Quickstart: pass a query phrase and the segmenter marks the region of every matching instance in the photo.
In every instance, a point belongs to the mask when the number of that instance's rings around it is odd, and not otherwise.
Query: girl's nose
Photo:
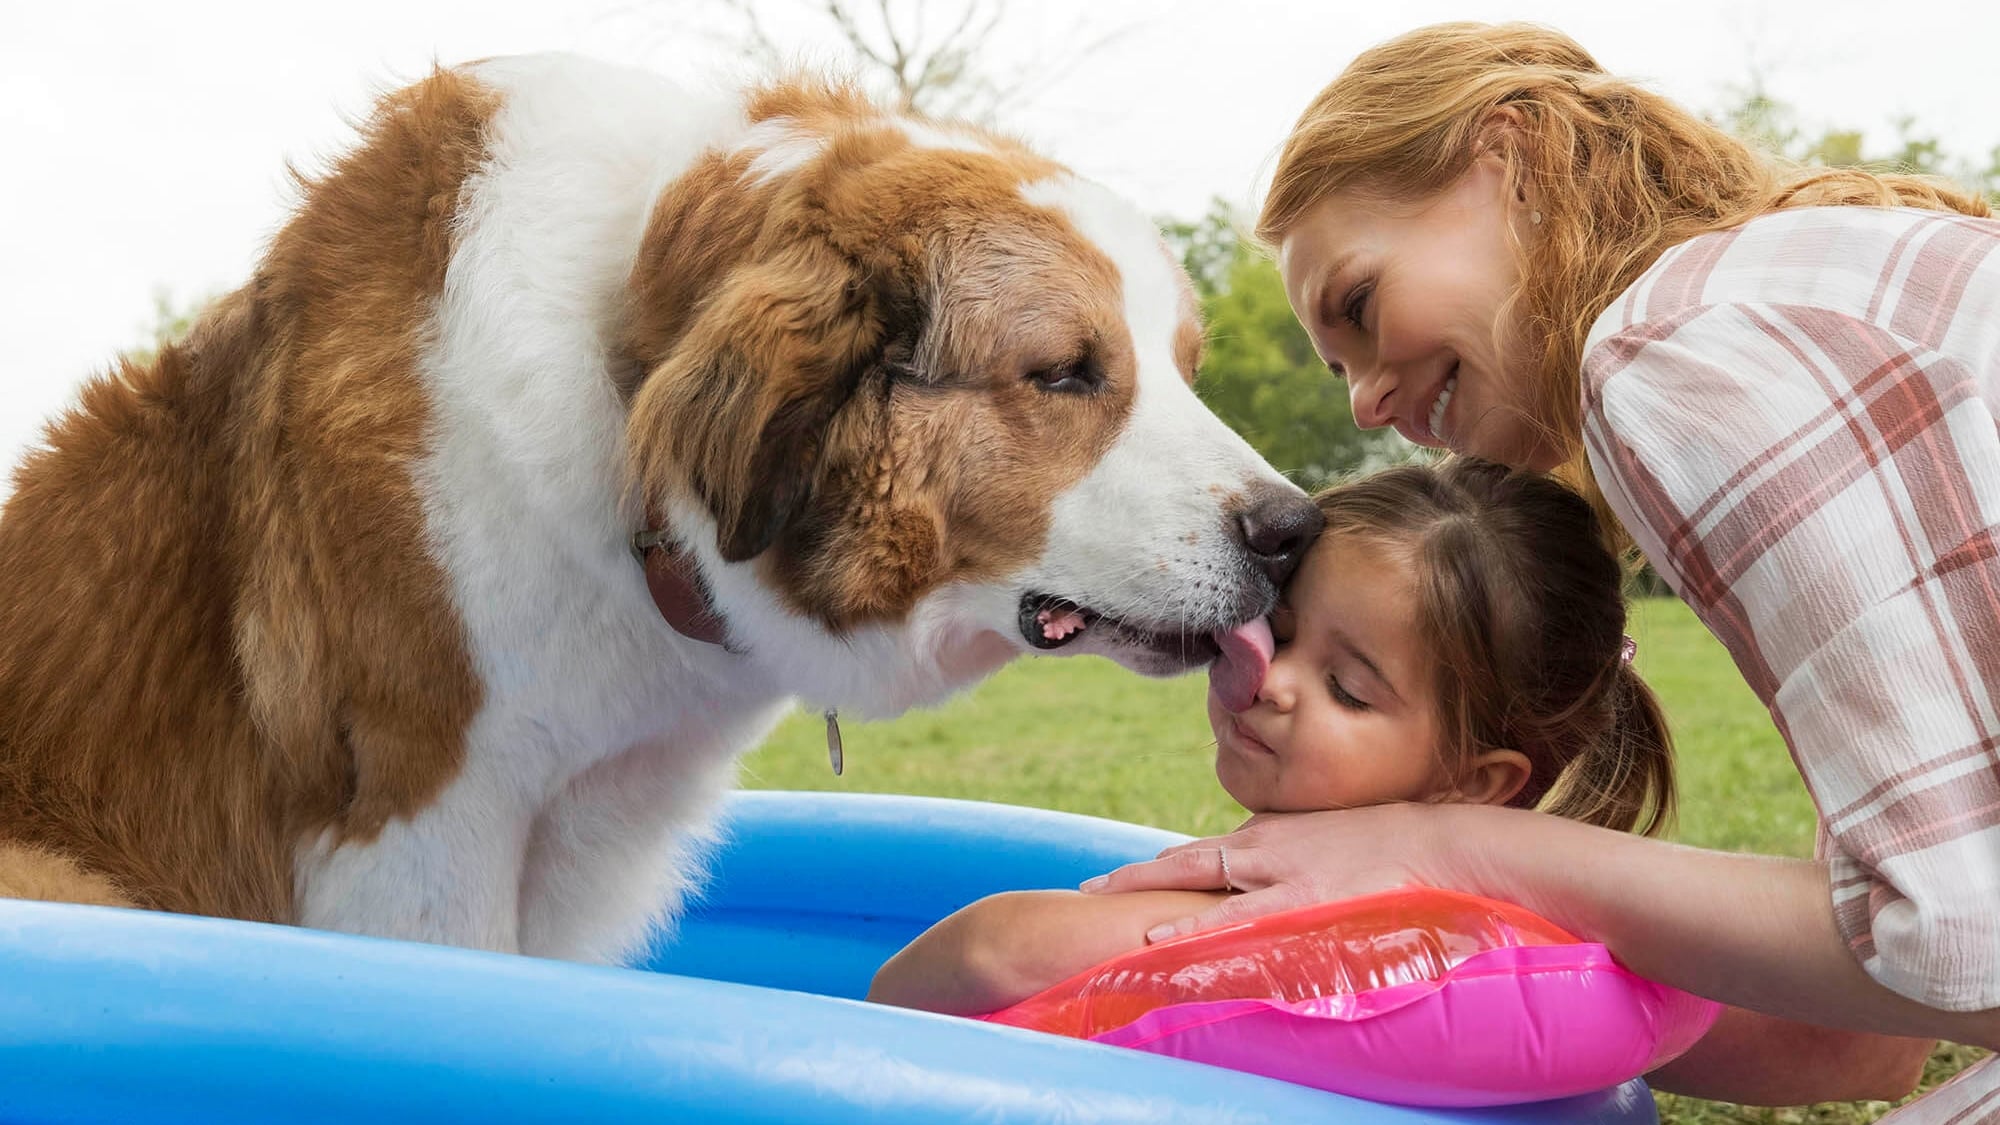
[[[1286,657],[1287,653],[1286,646],[1279,646],[1276,650],[1256,693],[1256,699],[1260,702],[1267,703],[1280,712],[1290,712],[1296,701],[1296,678]]]

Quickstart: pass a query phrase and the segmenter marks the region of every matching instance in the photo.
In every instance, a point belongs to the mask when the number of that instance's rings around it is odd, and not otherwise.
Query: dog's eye
[[[1090,394],[1101,390],[1104,382],[1103,372],[1092,358],[1082,357],[1030,372],[1026,377],[1038,389],[1049,393],[1068,394]]]

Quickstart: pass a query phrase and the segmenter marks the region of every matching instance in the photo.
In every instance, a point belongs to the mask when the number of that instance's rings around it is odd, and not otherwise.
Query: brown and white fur
[[[794,700],[874,717],[937,701],[1052,638],[1034,635],[1034,606],[1058,599],[1091,623],[1063,646],[1163,675],[1212,658],[1210,634],[1265,612],[1282,561],[1302,540],[1246,545],[1246,521],[1297,525],[1303,499],[1199,404],[1190,386],[1201,337],[1189,288],[1150,224],[1103,191],[1009,141],[963,127],[889,115],[839,86],[782,83],[730,101],[705,100],[657,77],[566,57],[527,57],[443,71],[382,101],[356,148],[313,182],[248,284],[213,307],[184,342],[94,380],[21,466],[0,523],[0,894],[137,905],[585,960],[618,960],[676,907],[737,754],[763,737]],[[726,629],[727,647],[686,637],[664,622],[628,542],[650,522],[670,529]]]

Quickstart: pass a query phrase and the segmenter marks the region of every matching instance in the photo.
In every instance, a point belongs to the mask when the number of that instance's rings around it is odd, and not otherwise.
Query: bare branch
[[[765,29],[759,15],[757,0],[715,0],[721,8],[734,16],[743,29],[737,44],[764,68],[772,70],[784,62],[784,52]]]
[[[965,33],[982,6],[979,2],[968,3],[960,20],[924,61],[921,72],[913,83],[913,95],[938,90],[947,90],[963,84],[967,77],[973,50],[997,24],[1005,5],[994,4],[993,15],[970,43],[964,42]]]
[[[823,5],[824,13],[846,40],[853,51],[864,60],[878,67],[894,71],[894,63],[880,53],[865,37],[857,21],[839,0],[827,0]]]
[[[941,41],[939,51],[959,50],[964,52],[967,48],[958,44],[983,5],[975,0],[966,6],[965,12],[956,27]],[[978,38],[982,38],[994,28],[1004,13],[1004,4],[996,3],[993,7],[993,14],[982,29]]]
[[[1140,29],[1141,24],[1130,22],[1112,28],[1060,54],[1043,59],[1039,64],[1014,68],[1011,79],[991,81],[990,86],[991,107],[997,112],[1020,102],[1025,91],[1032,87],[1052,84],[1060,75],[1093,56],[1130,37]]]
[[[1010,0],[963,0],[947,20],[925,10],[934,0],[790,0],[796,10],[816,14],[858,68],[905,109],[939,116],[962,115],[991,121],[1006,107],[1026,99],[1036,88],[1052,84],[1087,58],[1130,34],[1132,25],[1089,37],[1082,34],[1088,21],[1072,16],[1073,27],[1059,37],[1068,47],[1059,51],[1038,50],[1031,64],[1011,66],[994,62],[994,38],[1011,12]],[[742,31],[738,46],[766,65],[783,64],[785,54],[762,20],[780,0],[705,0],[731,15]]]
[[[914,92],[910,86],[909,71],[912,60],[911,48],[906,46],[897,34],[894,17],[890,7],[890,0],[878,0],[878,10],[893,58],[893,64],[890,68],[898,87],[898,92],[904,108],[910,108],[914,99]]]

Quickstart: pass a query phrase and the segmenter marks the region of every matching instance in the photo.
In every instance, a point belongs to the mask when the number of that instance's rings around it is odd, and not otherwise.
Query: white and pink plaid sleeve
[[[1669,252],[1597,321],[1583,370],[1585,447],[1609,501],[1650,561],[1725,645],[1774,718],[1821,816],[1821,851],[1832,866],[1835,919],[1864,968],[1888,987],[1934,1007],[1961,1011],[2000,1008],[2000,427],[2000,222],[1905,210],[1830,208],[1774,213],[1731,232],[1697,238]],[[1896,1120],[1981,1120],[2000,1111],[2000,1065],[1919,1102],[1929,1114]]]

